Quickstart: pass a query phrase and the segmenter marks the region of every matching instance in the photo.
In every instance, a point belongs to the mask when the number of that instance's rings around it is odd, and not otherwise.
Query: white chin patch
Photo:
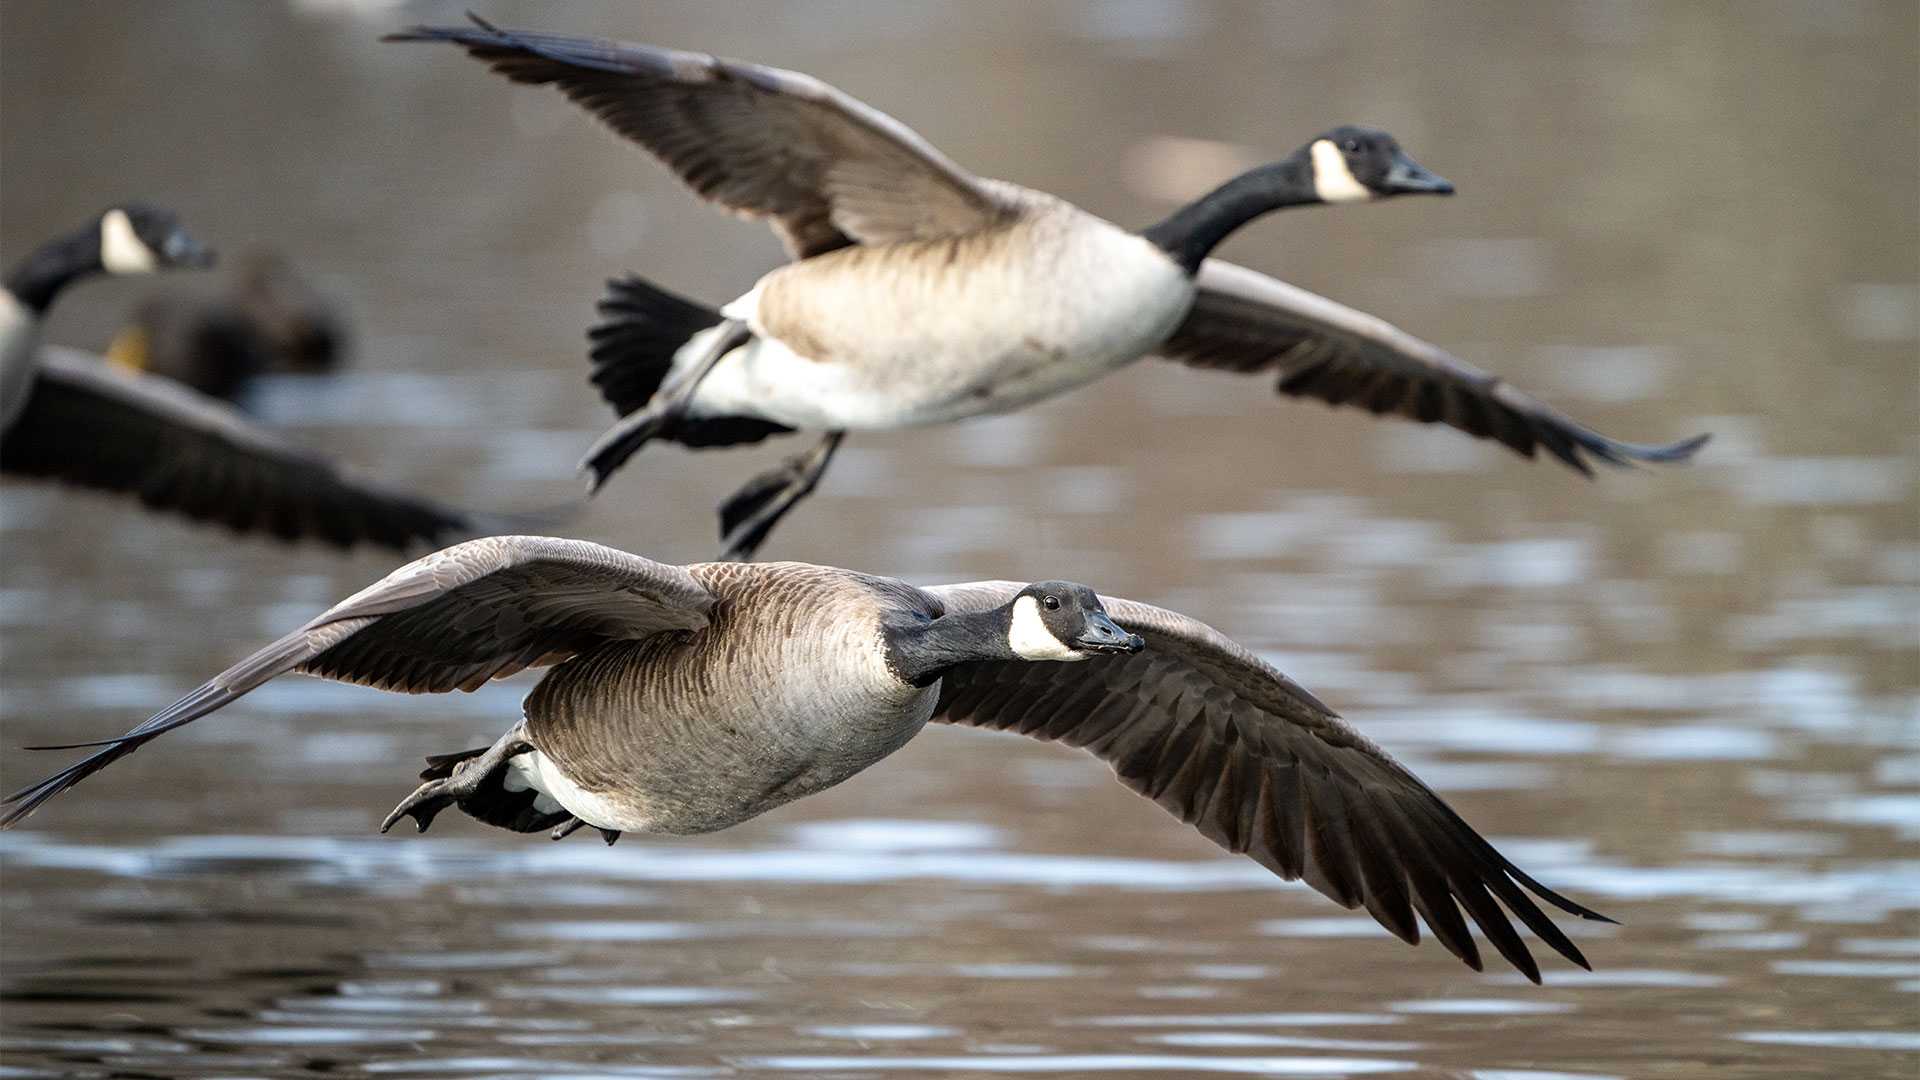
[[[1345,203],[1371,200],[1377,196],[1354,177],[1341,150],[1331,140],[1321,139],[1314,142],[1311,149],[1315,194],[1325,203]]]
[[[1033,596],[1023,596],[1016,599],[1008,637],[1009,647],[1016,656],[1026,660],[1074,661],[1087,659],[1089,654],[1075,649],[1055,636],[1046,626],[1041,616],[1038,603]]]
[[[158,261],[152,249],[140,239],[129,218],[123,210],[117,208],[106,212],[100,224],[100,260],[105,270],[113,274],[132,274],[153,272],[157,267]]]

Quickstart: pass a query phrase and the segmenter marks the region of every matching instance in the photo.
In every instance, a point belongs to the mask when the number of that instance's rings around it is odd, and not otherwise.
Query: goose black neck
[[[952,613],[929,621],[902,622],[888,626],[885,633],[889,665],[906,683],[918,687],[928,687],[950,669],[960,664],[974,661],[1011,659],[1014,655],[1009,644],[1010,609],[1003,607],[981,612]]]
[[[35,251],[8,273],[5,283],[7,289],[25,306],[39,315],[43,316],[60,291],[80,278],[102,271],[96,230],[90,227],[66,237],[49,242]]]
[[[1183,267],[1189,275],[1195,274],[1208,254],[1231,233],[1257,217],[1280,208],[1317,202],[1309,164],[1293,157],[1253,169],[1229,181],[1141,233]]]

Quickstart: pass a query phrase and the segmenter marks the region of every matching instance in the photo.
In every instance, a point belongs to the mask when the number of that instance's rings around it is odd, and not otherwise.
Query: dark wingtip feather
[[[1618,467],[1628,467],[1636,463],[1665,464],[1687,463],[1712,437],[1712,432],[1698,435],[1671,443],[1654,445],[1620,442],[1600,436],[1582,440],[1581,446],[1601,460]]]
[[[383,35],[379,40],[383,42],[428,42],[445,41],[463,45],[476,44],[472,39],[474,30],[462,27],[433,26],[418,24]],[[504,36],[502,30],[470,10],[465,15],[479,30],[489,35]]]
[[[29,751],[40,751],[63,750],[94,748],[118,744],[127,741],[128,737],[123,735],[105,739],[62,744],[45,744],[24,746],[20,748]]]
[[[1545,886],[1497,853],[1505,872],[1538,897],[1565,912],[1583,919],[1614,925],[1623,925],[1616,920],[1584,906]]]
[[[448,29],[416,25],[382,35],[379,39],[382,43],[409,43],[447,40]]]
[[[1696,452],[1711,440],[1713,433],[1707,432],[1663,446],[1631,446],[1632,452],[1642,460],[1661,462],[1680,462],[1689,460]]]
[[[0,819],[0,831],[9,830],[35,812],[48,801],[76,785],[90,775],[104,768],[139,745],[140,740],[118,740],[116,744],[100,750],[50,777],[1,799],[0,804],[12,807]]]

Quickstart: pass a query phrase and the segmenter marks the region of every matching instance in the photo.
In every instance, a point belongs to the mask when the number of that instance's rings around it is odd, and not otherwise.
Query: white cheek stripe
[[[1366,201],[1375,197],[1374,193],[1354,177],[1341,150],[1330,140],[1318,139],[1311,146],[1315,193],[1323,202],[1340,203]]]
[[[154,272],[158,261],[150,247],[141,240],[124,210],[116,208],[105,213],[100,224],[100,255],[102,266],[111,274],[131,274]]]
[[[1041,616],[1037,601],[1031,596],[1023,596],[1016,599],[1008,637],[1009,647],[1016,656],[1028,660],[1057,660],[1064,661],[1085,659],[1088,655],[1059,640],[1046,626]]]

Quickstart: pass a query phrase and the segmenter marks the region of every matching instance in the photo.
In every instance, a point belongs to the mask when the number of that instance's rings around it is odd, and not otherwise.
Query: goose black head
[[[126,203],[109,208],[101,214],[96,227],[99,266],[108,273],[116,275],[146,273],[169,267],[203,268],[213,264],[214,253],[185,231],[171,211],[146,203]]]
[[[1145,640],[1116,626],[1091,588],[1070,582],[1054,581],[1031,584],[1014,597],[1008,631],[1008,647],[1016,657],[1029,660],[1078,661],[1100,654],[1140,652],[1145,646]]]
[[[1320,201],[1330,203],[1357,202],[1408,194],[1448,195],[1455,191],[1451,183],[1425,169],[1404,152],[1392,135],[1376,129],[1347,125],[1322,133],[1306,147],[1314,191]]]

